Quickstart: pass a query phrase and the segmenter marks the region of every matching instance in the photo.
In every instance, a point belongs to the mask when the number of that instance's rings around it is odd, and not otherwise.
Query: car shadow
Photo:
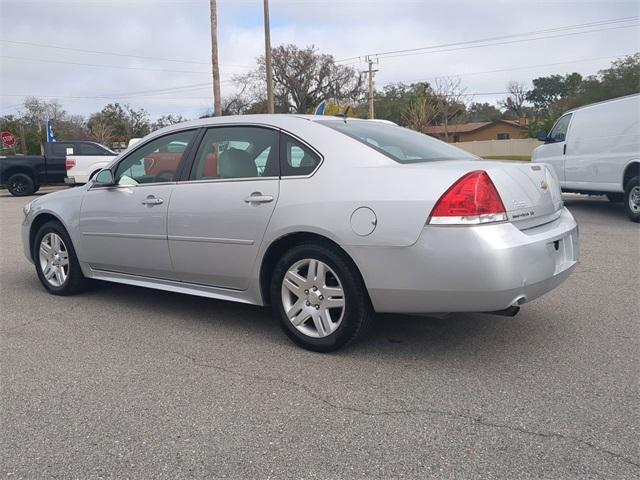
[[[624,204],[621,202],[611,202],[604,196],[595,196],[572,194],[563,194],[564,205],[573,213],[595,215],[599,218],[604,217],[608,219],[612,218],[627,222],[629,221],[624,209]]]
[[[544,343],[547,333],[544,326],[534,320],[475,313],[450,315],[440,318],[426,316],[377,314],[371,328],[364,337],[331,355],[370,358],[372,351],[379,360],[389,356],[389,361],[414,360],[419,357],[436,361],[449,359],[453,356],[460,360],[476,361],[479,350],[484,357],[508,355],[510,351],[524,352],[529,349],[534,356],[537,344]],[[150,307],[155,311],[162,312],[163,322],[169,317],[189,324],[214,336],[224,333],[258,345],[268,341],[273,346],[297,347],[290,343],[282,331],[270,308],[212,299],[125,285],[100,282],[97,288],[86,294],[102,301],[117,302],[120,308],[126,307],[134,317],[139,310],[148,320]]]

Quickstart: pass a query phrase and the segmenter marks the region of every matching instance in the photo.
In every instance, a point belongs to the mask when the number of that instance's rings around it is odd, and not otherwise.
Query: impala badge
[[[543,191],[547,191],[548,187],[547,181],[543,180],[540,183],[540,187]]]

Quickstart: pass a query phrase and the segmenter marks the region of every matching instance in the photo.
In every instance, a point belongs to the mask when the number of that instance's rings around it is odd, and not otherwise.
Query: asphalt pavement
[[[475,313],[442,318],[381,315],[372,331],[361,341],[334,354],[317,354],[295,347],[278,328],[268,309],[107,283],[76,297],[58,297],[47,294],[39,283],[32,265],[23,256],[19,232],[25,200],[0,191],[0,472],[1,478],[206,478],[387,479],[391,478],[612,479],[640,478],[639,329],[640,227],[627,220],[620,206],[596,197],[566,196],[566,204],[580,222],[581,260],[571,277],[556,290],[528,304],[513,318]]]

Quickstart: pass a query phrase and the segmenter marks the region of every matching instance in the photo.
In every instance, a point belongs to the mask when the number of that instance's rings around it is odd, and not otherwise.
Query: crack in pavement
[[[175,352],[175,354],[190,360],[194,366],[209,368],[239,377],[269,382],[276,382],[305,391],[312,398],[323,403],[336,410],[348,411],[367,416],[385,416],[419,414],[428,414],[456,418],[466,420],[476,424],[491,428],[505,429],[522,434],[548,439],[556,439],[578,443],[588,447],[598,452],[609,455],[633,467],[640,468],[640,464],[622,454],[598,446],[588,441],[575,437],[555,432],[540,432],[527,429],[523,427],[497,423],[486,420],[479,416],[430,408],[372,411],[334,403],[314,391],[306,385],[279,377],[257,375],[240,372],[217,365],[205,363],[187,354]]]

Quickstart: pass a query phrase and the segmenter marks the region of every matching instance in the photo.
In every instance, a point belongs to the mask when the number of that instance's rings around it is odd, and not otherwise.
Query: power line
[[[638,24],[633,25],[621,26],[594,30],[583,32],[577,32],[562,34],[539,37],[531,39],[524,39],[493,43],[481,45],[475,45],[463,47],[442,50],[421,52],[391,55],[384,57],[385,59],[402,57],[432,53],[441,53],[462,50],[480,48],[488,46],[495,46],[526,42],[538,40],[567,37],[587,33],[591,33],[612,30],[616,30],[638,26]]]
[[[351,60],[360,60],[366,56],[383,58],[392,58],[401,54],[413,53],[411,54],[432,53],[422,51],[480,43],[493,42],[499,40],[550,33],[559,31],[593,27],[621,23],[627,23],[633,21],[637,22],[639,16],[633,16],[601,21],[578,24],[520,33],[514,34],[491,37],[487,37],[473,40],[420,47],[388,51],[368,54],[340,59],[335,61],[340,63]],[[584,34],[604,30],[604,28],[599,30],[588,30],[581,32],[571,32],[571,34]],[[523,39],[518,41],[527,41],[548,38],[546,37],[540,37],[532,39]],[[627,28],[634,25],[614,27],[611,28]],[[487,44],[479,46],[489,46],[493,44]]]
[[[451,76],[456,77],[468,76],[494,73],[498,73],[544,67],[555,66],[601,60],[624,57],[624,56],[633,55],[633,52],[623,54],[589,58],[585,59],[564,61],[551,63],[531,65],[484,71],[470,72],[455,74],[451,74]],[[447,75],[441,75],[418,79],[406,80],[400,81],[405,83],[416,82],[431,80]]]
[[[199,61],[147,56],[139,55],[97,50],[91,50],[72,47],[61,46],[14,40],[0,39],[0,42],[18,45],[33,46],[42,48],[46,48],[70,51],[85,53],[105,55],[142,59],[183,63],[194,64],[209,65],[209,62],[203,62]],[[251,67],[250,65],[230,64],[225,64],[224,67]]]
[[[156,71],[159,72],[179,73],[194,74],[209,74],[211,72],[182,70],[162,69],[143,67],[136,67],[120,65],[112,65],[96,64],[48,59],[41,59],[18,57],[13,56],[1,55],[0,58],[22,61],[39,62],[47,63],[64,64],[95,67],[102,68],[109,68],[131,70]]]

